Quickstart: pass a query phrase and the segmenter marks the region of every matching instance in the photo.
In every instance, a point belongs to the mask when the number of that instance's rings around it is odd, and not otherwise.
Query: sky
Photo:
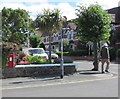
[[[15,9],[19,8],[24,9],[28,11],[30,16],[33,20],[37,17],[37,15],[41,13],[43,9],[49,9],[47,8],[51,9],[58,8],[61,12],[62,16],[66,16],[68,20],[73,19],[77,17],[75,14],[75,10],[78,4],[81,3],[84,5],[88,6],[89,4],[93,4],[97,3],[102,6],[104,10],[110,9],[116,7],[118,7],[118,3],[120,0],[1,0],[0,3],[0,10],[4,9],[3,8],[3,7]]]

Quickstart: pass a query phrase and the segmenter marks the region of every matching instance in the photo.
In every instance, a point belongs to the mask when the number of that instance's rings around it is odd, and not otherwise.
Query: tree
[[[31,28],[30,24],[32,20],[31,18],[30,20],[30,16],[29,16],[27,11],[22,9],[16,9],[14,10],[10,8],[5,8],[5,6],[2,10],[2,40],[5,42],[13,42],[18,44],[22,44],[26,41],[26,37],[25,33],[27,33],[34,30],[32,29],[34,28]]]
[[[29,39],[30,39],[30,43],[31,47],[36,48],[40,46],[41,40],[40,36],[36,34],[35,35],[31,35]]]
[[[79,17],[74,20],[77,25],[77,30],[76,30],[80,39],[89,42],[87,41],[92,41],[94,44],[94,57],[95,65],[93,70],[98,70],[98,57],[97,53],[98,55],[97,50],[98,48],[97,43],[100,41],[104,40],[108,40],[109,36],[110,38],[110,33],[111,29],[110,26],[111,20],[108,14],[107,15],[107,11],[104,11],[100,5],[97,4],[93,5],[93,4],[88,7],[85,7],[80,5],[76,10],[77,11],[76,15]]]
[[[45,47],[44,43],[42,43],[44,42],[40,43],[40,48],[44,48],[42,49],[46,50]]]
[[[47,33],[47,34],[49,37],[49,54],[50,52],[49,56],[49,60],[51,61],[51,38],[52,34],[54,31],[55,30],[60,30],[61,25],[61,21],[60,10],[56,9],[52,10],[48,9],[47,10],[45,9],[44,8],[43,13],[39,14],[36,19],[35,22],[35,24],[34,24],[36,28],[40,28],[38,29],[43,33]]]

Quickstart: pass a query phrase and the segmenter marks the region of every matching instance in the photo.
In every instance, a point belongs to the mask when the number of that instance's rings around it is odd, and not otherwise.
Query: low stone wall
[[[3,79],[6,78],[22,77],[28,77],[43,76],[47,76],[54,75],[52,76],[56,75],[54,76],[62,74],[61,73],[61,67],[59,66],[43,66],[41,67],[42,66],[38,67],[31,66],[33,67],[26,67],[12,68],[6,68],[2,69],[2,77]],[[65,66],[64,67],[64,71],[65,75],[70,74],[72,74],[76,72],[76,68],[75,65],[69,65],[71,66],[67,65]]]

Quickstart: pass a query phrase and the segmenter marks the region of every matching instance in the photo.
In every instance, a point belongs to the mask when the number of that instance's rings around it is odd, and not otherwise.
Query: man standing
[[[103,74],[104,72],[104,66],[105,62],[107,65],[105,69],[105,72],[110,72],[108,71],[110,62],[110,56],[109,52],[108,45],[107,43],[103,43],[102,45],[101,52],[101,58],[102,66],[101,69]]]

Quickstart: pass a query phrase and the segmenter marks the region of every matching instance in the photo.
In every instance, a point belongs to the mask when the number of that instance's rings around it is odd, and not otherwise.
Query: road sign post
[[[64,75],[64,67],[63,62],[64,64],[63,53],[63,42],[64,34],[64,30],[69,30],[69,28],[62,28],[60,32],[61,32],[61,73],[60,78],[62,79]]]

